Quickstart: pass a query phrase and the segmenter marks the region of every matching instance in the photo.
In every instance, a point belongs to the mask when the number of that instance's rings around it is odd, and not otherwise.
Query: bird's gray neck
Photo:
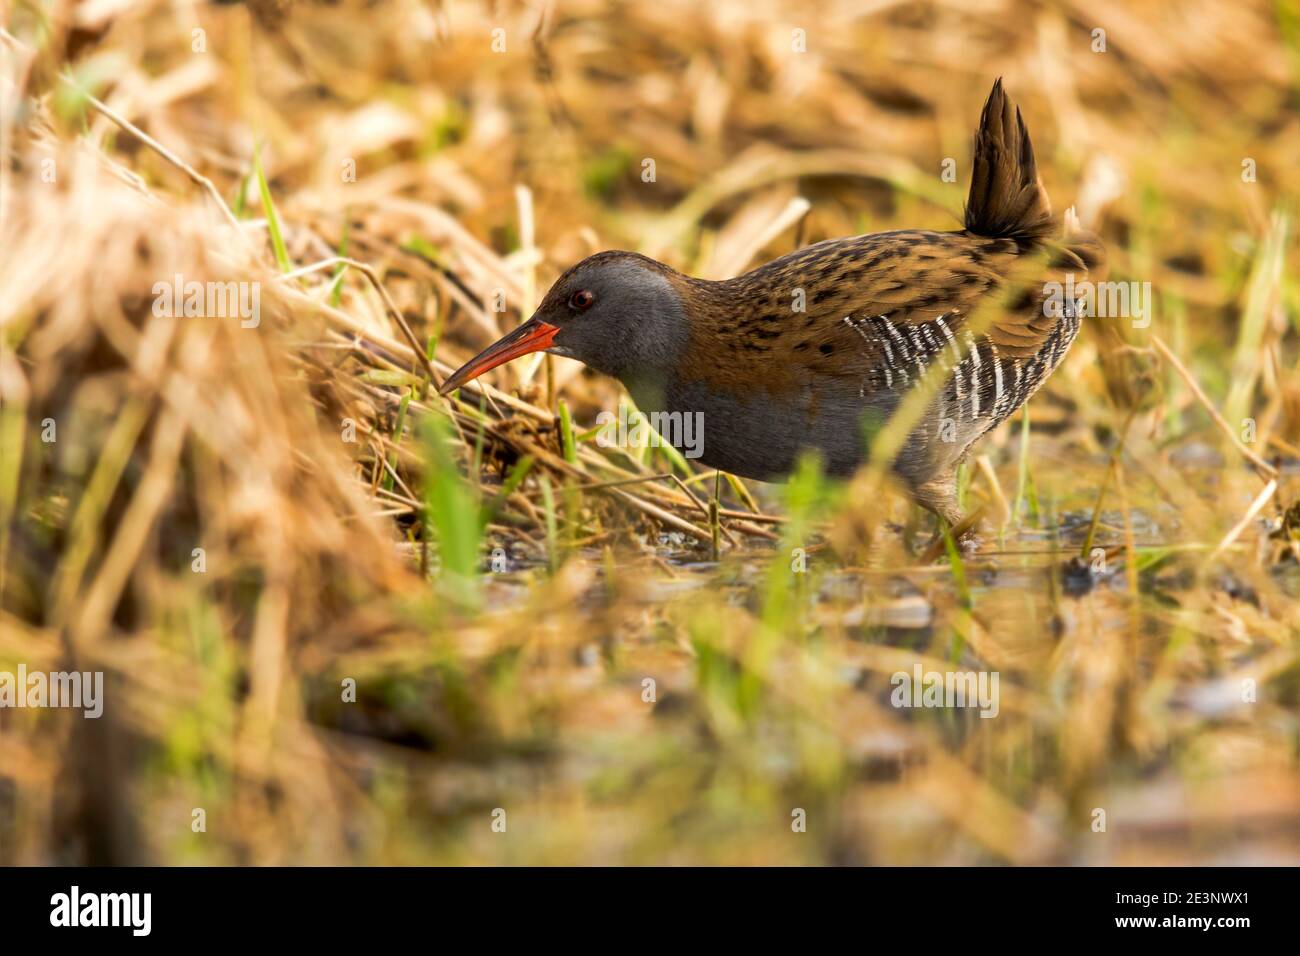
[[[639,268],[628,283],[636,288],[635,305],[620,317],[612,331],[613,337],[608,348],[601,349],[598,362],[587,362],[602,372],[620,379],[634,396],[663,383],[672,376],[679,365],[690,340],[690,323],[678,289],[665,273]]]

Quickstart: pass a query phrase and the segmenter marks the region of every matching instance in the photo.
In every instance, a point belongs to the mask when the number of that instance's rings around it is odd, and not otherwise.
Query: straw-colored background
[[[216,863],[1295,863],[1300,855],[1300,584],[1296,540],[1300,414],[1294,224],[1300,133],[1300,11],[1293,2],[632,3],[6,3],[0,211],[0,668],[105,670],[105,718],[90,722],[60,711],[0,711],[0,861]],[[1115,279],[1152,283],[1157,307],[1149,330],[1088,328],[1032,407],[981,445],[966,501],[988,507],[991,552],[960,567],[917,560],[931,526],[873,481],[726,491],[715,566],[707,511],[671,480],[608,484],[672,471],[666,457],[626,458],[584,440],[566,462],[557,397],[583,429],[618,401],[615,386],[563,361],[496,371],[493,405],[447,404],[427,387],[527,314],[559,270],[599,248],[637,248],[696,275],[724,278],[809,241],[894,227],[957,228],[979,107],[997,75],[1025,112],[1049,194],[1106,237]],[[889,674],[916,664],[1000,672],[1000,716],[891,708]],[[262,324],[153,316],[153,285],[176,276],[260,283]],[[1104,485],[1096,541],[1108,550],[1106,572],[1090,591],[1064,563],[1081,546]],[[492,512],[486,531],[457,520],[483,504]],[[808,574],[791,574],[792,547],[808,548]],[[688,487],[701,503],[714,493],[712,476]]]

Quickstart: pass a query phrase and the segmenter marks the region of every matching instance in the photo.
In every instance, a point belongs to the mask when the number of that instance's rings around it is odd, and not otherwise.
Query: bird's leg
[[[966,521],[957,501],[955,474],[911,486],[910,491],[916,502],[939,517],[956,534],[955,543],[962,553],[969,555],[975,553],[979,547],[979,539],[977,533],[978,521],[972,522]],[[927,553],[941,554],[943,533],[940,529]],[[964,523],[968,526],[958,531]]]

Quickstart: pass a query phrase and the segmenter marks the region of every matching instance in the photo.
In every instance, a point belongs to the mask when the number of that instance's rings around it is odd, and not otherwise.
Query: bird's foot
[[[958,550],[964,558],[974,557],[981,549],[983,544],[982,538],[973,530],[969,530],[964,534],[960,535],[955,542]]]
[[[976,556],[982,545],[982,541],[979,535],[971,528],[952,537],[951,532],[939,531],[934,537],[923,553],[921,559],[922,563],[930,563],[944,559],[948,553],[947,541],[951,539],[960,557],[966,559]]]
[[[920,557],[923,563],[931,563],[945,557],[948,552],[948,541],[952,541],[962,558],[971,558],[978,554],[984,543],[978,532],[980,515],[977,511],[947,528],[940,528]]]

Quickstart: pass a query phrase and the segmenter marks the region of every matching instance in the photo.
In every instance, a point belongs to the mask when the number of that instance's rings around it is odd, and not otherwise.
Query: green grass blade
[[[293,267],[284,242],[270,190],[260,158],[260,146],[254,151],[254,174],[256,179],[273,250],[277,262],[282,272],[291,272]]]

